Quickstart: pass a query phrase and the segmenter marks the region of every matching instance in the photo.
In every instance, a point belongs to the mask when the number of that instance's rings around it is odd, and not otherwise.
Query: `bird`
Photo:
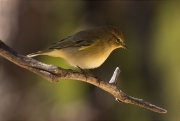
[[[66,60],[71,66],[80,68],[81,69],[93,69],[98,67],[101,66],[108,57],[112,51],[118,48],[128,49],[126,45],[125,44],[123,36],[121,32],[118,28],[114,26],[107,25],[105,26],[101,26],[94,28],[83,30],[78,32],[73,35],[66,37],[68,38],[63,39],[52,45],[48,48],[44,50],[40,51],[27,55],[27,57],[33,57],[41,55],[45,55],[55,57],[60,57]]]

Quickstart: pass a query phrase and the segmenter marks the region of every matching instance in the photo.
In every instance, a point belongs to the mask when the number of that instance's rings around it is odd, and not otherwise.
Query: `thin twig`
[[[92,75],[86,75],[85,77],[83,73],[68,69],[63,69],[59,67],[53,65],[49,65],[27,57],[20,54],[16,52],[11,48],[9,47],[0,40],[0,56],[1,56],[14,63],[19,66],[24,68],[37,74],[52,82],[58,82],[58,80],[63,79],[73,79],[83,81],[94,85],[108,92],[115,97],[115,99],[121,102],[137,105],[159,113],[164,113],[168,112],[166,110],[154,105],[137,98],[132,97],[119,90],[115,84],[119,73],[120,73],[120,71],[117,67],[109,83],[102,80]]]
[[[110,80],[109,83],[112,84],[117,85],[117,80],[119,75],[121,71],[120,71],[119,67],[116,67],[115,71],[114,71],[113,75]]]

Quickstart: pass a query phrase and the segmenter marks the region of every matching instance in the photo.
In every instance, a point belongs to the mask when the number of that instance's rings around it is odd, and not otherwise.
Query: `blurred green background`
[[[47,48],[51,44],[60,40],[81,30],[95,27],[103,25],[112,25],[118,27],[122,32],[124,36],[126,44],[130,50],[118,49],[113,52],[101,67],[93,70],[95,74],[106,81],[110,79],[113,72],[117,65],[122,70],[118,82],[118,88],[130,95],[145,100],[168,110],[167,114],[159,114],[143,108],[133,105],[121,104],[115,101],[114,97],[97,87],[83,82],[72,80],[61,80],[57,83],[52,83],[35,74],[17,66],[0,56],[0,120],[39,120],[37,121],[62,120],[66,121],[73,120],[129,120],[134,121],[141,120],[168,121],[166,120],[176,121],[180,119],[180,53],[180,1],[100,1],[96,2],[86,1],[76,1],[48,0],[44,1],[0,0],[0,39],[18,52],[25,55]],[[63,59],[44,56],[34,58],[45,63],[57,65],[64,68],[71,68]]]

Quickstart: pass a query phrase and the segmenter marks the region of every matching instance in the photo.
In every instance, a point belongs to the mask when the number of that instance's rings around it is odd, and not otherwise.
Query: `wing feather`
[[[48,48],[49,49],[59,49],[71,47],[82,47],[82,46],[84,47],[92,45],[96,39],[99,37],[95,34],[91,34],[87,31],[88,32],[84,31],[81,31],[83,32],[79,32],[74,35],[75,36],[70,36],[56,43]]]

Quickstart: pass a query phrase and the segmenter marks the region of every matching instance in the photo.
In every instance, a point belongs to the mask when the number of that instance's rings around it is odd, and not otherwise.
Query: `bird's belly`
[[[88,50],[88,52],[84,50],[83,51],[79,50],[76,48],[70,48],[72,49],[68,48],[69,49],[63,48],[65,49],[61,49],[55,50],[47,53],[45,54],[51,56],[56,57],[60,57],[64,59],[72,66],[76,67],[78,66],[83,69],[90,69],[99,67],[107,58],[112,51],[113,50],[108,49],[108,51],[106,50],[98,51],[100,50],[96,51],[92,50],[89,52]]]
[[[90,57],[88,57],[78,60],[78,62],[76,62],[78,66],[84,69],[89,69],[98,67],[105,61],[107,57],[92,57],[94,58]]]
[[[81,67],[83,69],[89,69],[99,67],[107,58],[111,52],[112,51],[103,51],[100,53],[95,52],[91,51],[93,52],[88,52],[88,55],[87,52],[83,51],[83,52],[79,51],[78,52],[76,48],[76,50],[71,52],[64,50],[63,51],[61,54],[61,57],[65,59],[65,60],[69,62],[69,64],[76,67],[77,66]]]

